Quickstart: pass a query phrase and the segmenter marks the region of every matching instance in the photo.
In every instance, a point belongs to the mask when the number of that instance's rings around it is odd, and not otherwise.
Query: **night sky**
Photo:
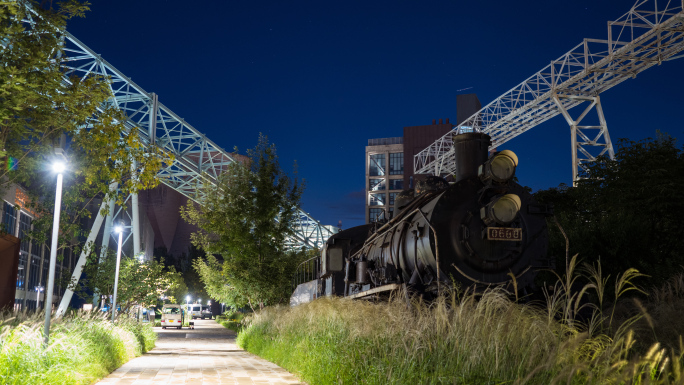
[[[607,21],[619,18],[633,5],[633,1],[441,1],[208,1],[92,0],[91,10],[85,18],[71,21],[68,30],[148,92],[156,92],[161,102],[228,151],[236,145],[241,152],[254,146],[261,131],[277,146],[282,167],[291,172],[294,160],[307,185],[301,207],[324,224],[354,226],[364,223],[364,153],[368,138],[403,136],[403,127],[430,124],[434,118],[456,120],[456,94],[475,92],[484,106],[587,38],[607,38]],[[613,144],[620,138],[635,140],[654,136],[657,128],[683,140],[684,58],[656,66],[600,95]],[[521,159],[517,173],[521,183],[537,190],[571,182],[571,159],[569,127],[560,115],[507,143],[504,147],[515,151]]]

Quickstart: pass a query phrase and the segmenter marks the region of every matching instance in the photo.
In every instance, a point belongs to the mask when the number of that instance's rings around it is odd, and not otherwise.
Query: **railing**
[[[389,137],[391,138],[386,138],[368,139],[368,146],[388,145],[399,144],[403,144],[403,137]]]
[[[320,277],[321,267],[321,256],[316,256],[305,261],[300,264],[297,268],[293,277],[292,283],[292,287],[293,291],[298,285],[302,283],[311,281],[316,279]]]

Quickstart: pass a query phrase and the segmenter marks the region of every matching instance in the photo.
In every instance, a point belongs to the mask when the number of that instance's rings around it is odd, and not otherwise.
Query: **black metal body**
[[[326,292],[341,296],[357,296],[366,291],[390,284],[405,284],[418,292],[432,293],[437,291],[438,285],[449,285],[455,281],[467,286],[474,284],[486,285],[511,283],[514,274],[519,288],[533,285],[533,279],[537,270],[548,265],[546,257],[548,238],[545,218],[550,212],[549,208],[537,204],[531,195],[519,184],[511,180],[505,183],[482,182],[478,175],[478,166],[487,161],[488,135],[472,133],[455,137],[455,156],[459,168],[451,183],[447,184],[435,178],[413,197],[401,201],[395,208],[395,217],[386,223],[359,226],[337,233],[329,239],[322,252],[319,278],[328,282]],[[520,199],[520,208],[514,220],[506,225],[487,225],[481,218],[481,208],[504,194],[516,194]],[[492,240],[487,237],[488,228],[493,231],[492,227],[522,234],[519,240]]]

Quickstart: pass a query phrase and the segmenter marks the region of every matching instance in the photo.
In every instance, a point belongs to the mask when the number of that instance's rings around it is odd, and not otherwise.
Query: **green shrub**
[[[0,314],[0,384],[88,384],[107,375],[127,361],[153,348],[156,340],[156,335],[150,326],[137,323],[133,320],[119,319],[114,327],[103,314],[73,313],[60,319],[53,319],[51,323],[50,342],[46,350],[42,345],[44,316],[39,314],[13,313]]]
[[[237,332],[241,331],[243,327],[243,321],[246,315],[243,313],[235,311],[230,311],[225,313],[219,320],[217,317],[217,321],[224,327]]]

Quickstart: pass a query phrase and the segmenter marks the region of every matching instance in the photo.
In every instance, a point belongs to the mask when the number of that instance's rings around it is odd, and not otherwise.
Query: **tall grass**
[[[481,294],[452,292],[429,304],[415,299],[408,303],[400,298],[382,304],[333,298],[323,298],[302,306],[268,308],[250,317],[238,337],[238,344],[245,349],[299,374],[310,384],[613,384],[659,384],[684,383],[684,345],[680,336],[666,344],[654,342],[640,351],[638,341],[641,335],[632,329],[645,313],[621,315],[612,302],[604,308],[584,301],[590,291],[595,291],[609,282],[594,269],[584,266],[586,284],[581,285],[572,277],[559,277],[559,283],[547,297],[547,306],[516,303],[514,295],[499,288],[490,289]],[[615,297],[638,288],[631,282],[638,276],[636,272],[628,272],[615,279]],[[593,309],[593,317],[581,323],[576,316],[584,310]],[[680,320],[684,320],[684,308],[679,308]]]
[[[33,313],[5,313],[0,316],[0,384],[88,384],[105,376],[132,358],[153,348],[157,337],[151,327],[142,325],[132,320],[120,318],[114,327],[103,314],[78,313],[52,320],[49,344],[47,348],[42,347],[44,315]]]

